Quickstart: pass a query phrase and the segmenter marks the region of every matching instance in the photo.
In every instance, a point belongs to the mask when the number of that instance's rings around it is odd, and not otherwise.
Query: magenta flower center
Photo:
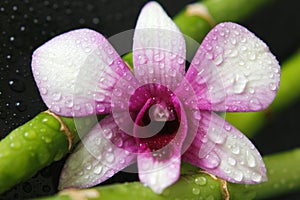
[[[160,149],[169,144],[171,140],[175,137],[180,124],[180,107],[177,99],[173,92],[172,92],[166,87],[162,85],[158,84],[147,84],[137,89],[131,97],[130,102],[130,112],[131,116],[135,123],[134,132],[138,146],[140,151],[147,150],[155,151]],[[138,106],[134,106],[136,102],[140,102]]]

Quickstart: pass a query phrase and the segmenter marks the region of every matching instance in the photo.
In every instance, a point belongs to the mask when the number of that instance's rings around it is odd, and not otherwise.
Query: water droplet
[[[220,162],[220,159],[216,153],[212,152],[210,152],[204,159],[203,165],[207,168],[212,169],[213,169],[219,166]]]
[[[105,107],[103,104],[97,104],[96,107],[97,112],[101,113],[104,112],[106,108]]]
[[[256,55],[253,53],[252,52],[249,56],[249,60],[254,61],[256,59]]]
[[[109,170],[106,172],[106,176],[109,178],[113,176],[115,174],[113,170]]]
[[[20,26],[20,31],[25,31],[26,27],[23,25],[24,26]]]
[[[48,92],[48,90],[46,88],[42,87],[40,88],[40,92],[42,95],[46,95]]]
[[[19,110],[21,112],[25,111],[27,107],[28,106],[24,105],[25,104],[21,101],[17,101],[15,104],[15,105],[18,111]]]
[[[113,134],[111,130],[109,129],[103,129],[103,136],[107,139],[111,139]]]
[[[232,174],[232,176],[234,180],[239,182],[243,180],[244,175],[243,174],[240,170],[235,169]]]
[[[115,157],[113,153],[108,152],[105,154],[105,158],[107,162],[112,163],[114,161]]]
[[[88,114],[92,114],[94,111],[94,106],[90,103],[86,103],[85,106],[85,108]]]
[[[213,58],[213,54],[211,53],[206,53],[206,58],[210,60],[214,59]]]
[[[232,128],[231,125],[227,124],[225,126],[225,130],[227,131],[231,131]]]
[[[194,195],[199,195],[200,194],[200,190],[198,188],[194,188],[193,187],[192,192]]]
[[[138,58],[138,63],[141,64],[145,64],[147,62],[147,58],[143,55],[139,55]]]
[[[274,83],[270,83],[269,86],[270,90],[275,91],[277,88],[276,84]]]
[[[207,179],[204,177],[197,177],[195,180],[195,184],[199,185],[203,185],[202,186],[206,184],[207,183]]]
[[[263,107],[262,106],[260,102],[257,98],[254,98],[250,100],[250,104],[249,105],[251,109],[255,110],[259,110]]]
[[[234,49],[232,50],[230,50],[228,56],[232,58],[237,57],[238,53],[238,51]]]
[[[233,89],[234,93],[239,94],[243,93],[245,89],[248,82],[248,81],[244,75],[240,74],[236,74],[233,85]]]
[[[122,95],[122,91],[118,88],[115,88],[113,92],[114,92],[114,95],[120,97]]]
[[[211,140],[215,143],[218,144],[222,144],[226,141],[226,137],[227,138],[225,134],[220,133],[215,130],[215,128],[212,128],[210,132],[209,131],[208,136],[210,139]]]
[[[246,159],[249,167],[256,167],[256,161],[254,156],[248,151],[246,153]]]
[[[22,145],[21,144],[20,142],[15,141],[11,143],[10,146],[11,148],[16,150],[20,149]]]
[[[94,169],[93,172],[98,175],[102,172],[102,166],[101,165],[97,165]]]
[[[164,54],[161,52],[154,55],[154,60],[157,62],[162,61],[164,58]]]
[[[257,173],[252,173],[251,179],[255,182],[261,182],[262,178],[262,175]]]
[[[231,148],[232,153],[233,153],[237,155],[240,153],[240,149],[239,146],[235,145],[234,144]]]
[[[52,94],[52,97],[54,101],[59,101],[61,98],[61,93],[60,92],[56,92]]]
[[[200,139],[203,143],[207,143],[208,142],[208,138],[206,134],[205,136],[204,136]]]
[[[169,70],[169,74],[171,77],[175,77],[176,75],[176,70],[174,68],[170,68]]]
[[[31,130],[29,130],[25,132],[24,135],[25,139],[32,140],[36,139],[37,135],[35,131]]]
[[[254,88],[250,87],[249,86],[248,90],[250,94],[254,94],[255,92]]]
[[[185,59],[181,58],[180,56],[177,60],[178,64],[183,64],[185,61]]]
[[[94,95],[94,99],[99,102],[103,101],[105,98],[105,96],[103,94],[99,93],[95,93]]]
[[[231,41],[232,45],[236,45],[237,42],[235,38],[234,37]]]
[[[215,57],[214,63],[218,66],[222,64],[223,62],[223,56],[221,53],[219,56]]]
[[[25,85],[23,81],[16,79],[11,79],[8,83],[10,88],[14,91],[17,92],[23,92],[25,89]]]
[[[207,43],[205,46],[205,48],[207,51],[211,51],[213,48],[211,44]]]
[[[235,166],[236,164],[236,160],[234,158],[230,157],[229,156],[228,160],[227,160],[230,165]]]

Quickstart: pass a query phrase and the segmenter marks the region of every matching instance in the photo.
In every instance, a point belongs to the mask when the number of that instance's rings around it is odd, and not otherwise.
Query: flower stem
[[[226,120],[242,131],[245,134],[249,137],[253,137],[255,133],[257,133],[259,129],[263,126],[269,117],[278,113],[282,110],[290,105],[297,100],[300,96],[299,78],[300,70],[300,48],[291,58],[284,62],[282,66],[281,79],[281,83],[277,95],[275,99],[268,109],[263,111],[258,112],[238,113],[226,113]],[[255,124],[255,126],[252,125]]]
[[[179,200],[190,199],[188,200],[197,199],[226,199],[229,194],[230,199],[241,199],[245,200],[270,198],[271,197],[300,189],[300,168],[295,166],[295,163],[300,162],[300,149],[286,152],[263,157],[268,170],[269,181],[264,183],[253,185],[244,185],[229,183],[227,183],[228,194],[226,191],[226,187],[225,182],[203,172],[197,172],[194,174],[186,174],[181,176],[180,180],[168,188],[160,195],[154,193],[147,187],[138,182],[134,182],[122,184],[117,184],[105,186],[101,186],[89,189],[73,189],[65,190],[54,196],[44,198],[40,198],[44,200],[54,200],[75,199],[81,197],[81,199],[117,200],[121,199],[126,200],[141,199],[148,200],[165,200],[174,199]]]
[[[188,6],[173,18],[174,21],[180,29],[182,33],[192,38],[198,42],[201,42],[204,37],[215,24],[225,21],[239,22],[241,21],[255,12],[259,9],[271,3],[271,0],[234,0],[204,0],[204,1],[192,4]]]
[[[71,147],[79,141],[79,138],[77,134],[77,128],[80,128],[80,131],[89,130],[92,124],[92,121],[85,117],[84,124],[85,128],[75,127],[78,123],[75,125],[73,118],[58,117],[46,111],[39,114],[31,120],[11,132],[7,137],[0,141],[0,193],[4,192],[14,185],[34,175],[36,172],[55,161],[59,160],[68,153]]]

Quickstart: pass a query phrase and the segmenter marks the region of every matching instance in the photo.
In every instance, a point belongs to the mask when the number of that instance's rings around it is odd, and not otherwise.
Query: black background
[[[91,28],[100,32],[107,37],[129,29],[133,29],[140,9],[145,4],[146,0],[120,0],[116,1],[102,0],[63,0],[57,1],[47,0],[43,1],[37,0],[0,0],[0,139],[6,136],[9,132],[27,121],[46,108],[41,99],[31,73],[30,61],[33,50],[54,36],[69,30],[85,27]],[[300,47],[300,0],[275,0],[272,5],[257,12],[241,23],[265,41],[281,63]],[[290,149],[300,147],[299,122],[300,102],[299,100],[277,115],[272,117],[270,121],[253,141],[263,155]],[[29,180],[18,185],[0,197],[0,199],[21,199],[41,196],[55,193],[59,174],[63,161],[57,162],[46,168]],[[171,0],[167,1],[159,0],[170,16],[174,16],[187,4],[195,1]],[[138,176],[120,173],[105,183],[120,182],[135,180]],[[280,197],[277,199],[300,199],[300,192]],[[299,167],[297,162],[294,167]]]

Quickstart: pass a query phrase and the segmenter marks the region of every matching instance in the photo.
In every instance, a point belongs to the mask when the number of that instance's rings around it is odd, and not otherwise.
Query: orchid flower
[[[273,100],[279,87],[280,67],[277,61],[263,42],[245,28],[237,24],[228,22],[219,24],[210,31],[198,49],[187,71],[185,71],[186,49],[184,36],[158,3],[150,2],[144,6],[139,16],[133,37],[133,58],[134,68],[132,72],[105,37],[95,31],[88,29],[81,29],[68,32],[54,38],[40,47],[34,52],[32,62],[33,73],[43,99],[50,110],[60,115],[77,117],[102,114],[107,114],[84,138],[67,160],[60,178],[60,188],[75,187],[89,187],[100,183],[111,177],[116,173],[136,162],[140,181],[157,193],[161,193],[167,187],[177,181],[180,175],[181,160],[188,162],[218,177],[231,182],[249,184],[259,183],[267,180],[265,166],[259,153],[252,143],[239,131],[214,112],[234,112],[257,111],[266,108]]]

